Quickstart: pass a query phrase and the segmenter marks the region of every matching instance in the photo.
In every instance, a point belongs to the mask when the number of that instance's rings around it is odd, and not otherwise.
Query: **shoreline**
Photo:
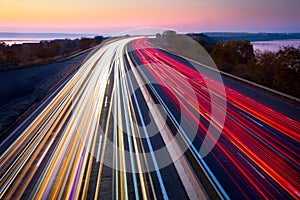
[[[281,40],[277,40],[259,41],[255,41],[250,43],[253,45],[254,50],[258,50],[263,52],[266,51],[270,51],[275,52],[279,50],[281,48],[279,47],[288,46],[292,46],[296,48],[298,48],[300,45],[300,39],[285,39]]]

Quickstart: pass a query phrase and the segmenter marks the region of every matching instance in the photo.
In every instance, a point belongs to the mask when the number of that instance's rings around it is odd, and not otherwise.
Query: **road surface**
[[[147,39],[142,37],[128,37],[112,40],[97,51],[43,104],[35,115],[29,115],[21,127],[16,127],[15,134],[19,135],[15,140],[1,144],[0,171],[0,199],[34,198],[38,199],[85,198],[89,199],[203,199],[207,198],[234,199],[247,198],[251,199],[268,198],[275,199],[300,198],[300,151],[299,147],[300,137],[300,123],[240,92],[235,88],[222,83],[215,79],[213,72],[200,70],[180,58],[148,45]],[[212,150],[204,156],[200,153],[203,147],[213,146]],[[225,88],[225,96],[219,88]],[[221,132],[220,137],[216,137],[216,132]]]

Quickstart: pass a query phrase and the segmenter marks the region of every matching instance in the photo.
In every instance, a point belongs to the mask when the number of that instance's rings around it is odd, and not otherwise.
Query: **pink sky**
[[[300,32],[300,16],[299,12],[300,0],[266,0],[262,1],[256,0],[249,1],[239,0],[155,0],[148,1],[142,0],[68,0],[0,0],[0,32],[61,32],[84,33],[97,33],[112,34],[132,28],[149,27],[156,27],[171,28],[181,32],[229,31],[254,32]]]

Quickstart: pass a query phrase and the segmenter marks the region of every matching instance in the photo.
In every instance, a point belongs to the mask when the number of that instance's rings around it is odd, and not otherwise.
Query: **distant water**
[[[74,39],[78,38],[85,37],[91,38],[96,36],[96,34],[78,34],[58,33],[16,33],[0,32],[0,42],[4,42],[9,45],[27,43],[38,43],[43,40],[65,39]]]
[[[263,52],[264,51],[271,51],[275,52],[279,50],[281,46],[293,46],[297,48],[300,44],[300,39],[291,39],[287,40],[282,40],[264,41],[259,41],[251,42],[253,45],[254,50],[259,50]]]
[[[60,39],[58,38],[0,38],[1,43],[2,42],[6,42],[5,43],[10,46],[14,44],[32,43],[38,43],[43,40],[49,40]]]

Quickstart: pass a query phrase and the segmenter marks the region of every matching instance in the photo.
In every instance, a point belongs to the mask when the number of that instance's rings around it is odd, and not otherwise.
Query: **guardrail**
[[[178,57],[180,57],[190,62],[195,64],[200,65],[210,70],[221,74],[222,75],[226,76],[239,81],[247,84],[252,86],[263,90],[274,94],[299,103],[300,103],[300,99],[296,97],[283,93],[273,89],[267,87],[253,82],[236,76],[219,70],[211,67],[207,65],[193,60],[184,56],[180,55],[179,55],[175,52],[170,51],[158,46],[153,44],[154,43],[147,42],[150,44],[155,47],[172,54]]]

